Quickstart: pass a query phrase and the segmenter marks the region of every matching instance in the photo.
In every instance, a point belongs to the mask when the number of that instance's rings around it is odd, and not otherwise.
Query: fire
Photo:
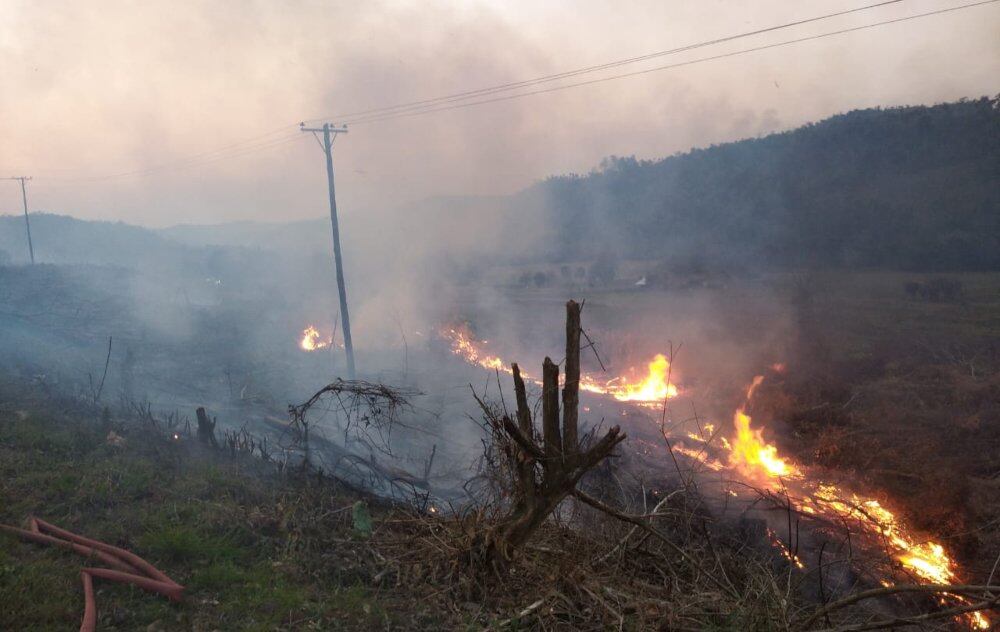
[[[315,351],[329,346],[332,341],[324,341],[320,339],[320,334],[314,326],[311,325],[303,330],[301,339],[299,343],[300,348],[304,351],[309,352]]]
[[[922,580],[935,583],[949,583],[956,579],[954,565],[941,544],[928,541],[918,541],[904,530],[895,514],[886,508],[877,500],[860,496],[856,493],[845,491],[834,485],[818,482],[811,492],[806,488],[802,508],[805,513],[833,515],[858,524],[889,546],[898,562]],[[764,440],[761,429],[751,427],[752,419],[746,412],[747,405],[764,378],[757,375],[748,389],[745,402],[734,414],[735,435],[731,441],[729,459],[731,464],[751,474],[764,475],[769,478],[790,479],[804,479],[804,474],[789,460],[779,456],[777,448]]]
[[[792,563],[801,570],[805,568],[805,565],[798,556],[793,553],[780,539],[774,531],[768,528],[767,531],[772,546],[778,549],[787,560]]]
[[[581,374],[580,390],[602,395],[609,395],[619,401],[632,403],[654,405],[666,399],[676,397],[679,392],[675,385],[668,382],[670,363],[663,354],[657,354],[648,365],[648,374],[634,382],[625,377],[617,377],[603,382],[591,375]],[[450,343],[451,352],[469,363],[492,371],[498,370],[508,373],[512,372],[509,366],[502,358],[484,351],[488,341],[474,339],[466,327],[448,327],[441,330],[441,336]],[[522,368],[521,375],[527,379],[533,379],[526,374]]]
[[[944,584],[957,582],[958,578],[955,564],[941,544],[920,538],[908,531],[895,514],[876,500],[819,480],[810,480],[804,471],[790,459],[780,455],[776,446],[768,443],[763,436],[763,429],[752,427],[753,420],[747,412],[748,405],[764,378],[757,375],[748,388],[745,401],[733,414],[734,434],[730,439],[719,435],[717,448],[728,453],[728,465],[759,484],[773,482],[773,491],[783,494],[793,493],[799,497],[797,509],[804,514],[836,518],[860,528],[876,542],[884,544],[893,559],[921,582]],[[619,401],[649,406],[677,396],[678,388],[670,382],[670,362],[663,354],[657,354],[648,364],[647,374],[634,382],[623,376],[602,382],[589,375],[581,375],[581,389],[596,394],[609,396]],[[483,352],[482,347],[488,342],[474,340],[466,329],[448,328],[440,332],[451,344],[451,351],[471,364],[491,370],[511,371],[500,357]],[[701,433],[687,433],[687,437],[701,445],[696,451],[676,442],[671,449],[715,471],[725,470],[727,464],[710,456],[705,451],[714,441],[715,431],[713,424],[705,424]],[[770,541],[788,561],[801,570],[806,566],[773,532],[769,531]],[[990,622],[983,613],[973,612],[962,617],[973,629],[990,629]],[[968,600],[958,595],[945,595],[952,603],[967,604]],[[770,367],[776,372],[784,372],[784,364]],[[881,578],[881,584],[892,586],[891,578]],[[736,491],[728,490],[735,497]]]
[[[444,338],[450,341],[452,353],[461,357],[468,363],[490,370],[501,370],[509,373],[511,371],[499,357],[487,354],[479,349],[479,345],[485,345],[489,341],[475,341],[466,327],[453,327],[445,329],[441,332]]]
[[[895,559],[908,571],[922,582],[940,584],[956,583],[959,578],[954,563],[943,546],[936,542],[918,539],[909,533],[893,512],[886,508],[877,500],[863,497],[829,484],[819,483],[812,495],[804,500],[802,510],[810,514],[823,513],[827,515],[834,515],[858,525],[884,543]],[[979,612],[973,612],[963,617],[972,628],[983,630],[989,629],[991,624],[986,616]],[[967,604],[968,600],[961,596],[948,594],[948,599],[961,604]],[[885,586],[891,586],[893,582],[883,579],[881,583]]]
[[[752,474],[762,474],[771,478],[798,478],[802,473],[786,459],[779,456],[776,446],[767,443],[763,438],[762,429],[751,427],[752,419],[746,412],[746,407],[756,389],[763,380],[763,376],[756,376],[747,392],[746,401],[734,414],[735,435],[730,443],[730,463],[747,471]]]
[[[752,419],[741,409],[734,414],[734,423],[737,433],[731,442],[732,450],[730,454],[730,461],[733,465],[740,466],[752,472],[761,472],[772,478],[781,477],[798,477],[799,471],[785,459],[779,456],[776,447],[765,442],[762,435],[762,430],[751,428]]]
[[[855,523],[859,523],[868,531],[874,533],[896,552],[896,557],[900,563],[918,577],[926,581],[937,583],[951,583],[957,578],[953,563],[942,545],[931,541],[918,541],[906,532],[894,513],[884,507],[878,500],[862,497],[852,492],[846,492],[833,485],[820,483],[811,497],[806,499],[804,509],[809,506],[811,514],[823,509],[825,514],[834,514]]]
[[[657,353],[648,364],[648,374],[638,382],[630,383],[624,378],[617,378],[607,382],[602,386],[594,384],[592,389],[580,384],[583,389],[603,394],[609,394],[619,401],[627,402],[654,403],[678,396],[678,390],[676,386],[668,381],[670,365],[665,355]]]

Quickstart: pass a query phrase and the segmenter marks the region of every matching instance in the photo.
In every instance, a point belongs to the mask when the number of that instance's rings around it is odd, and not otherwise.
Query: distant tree
[[[1000,101],[985,98],[928,106],[857,110],[789,131],[690,151],[652,162],[611,156],[589,174],[549,178],[523,194],[543,199],[553,214],[552,225],[573,228],[558,232],[551,249],[564,261],[597,257],[613,242],[632,259],[658,259],[669,253],[679,263],[687,253],[697,252],[708,265],[704,272],[741,273],[751,268],[808,269],[836,267],[856,267],[942,272],[969,270],[1000,270],[1000,193],[995,170],[1000,161]]]
[[[606,252],[601,255],[591,264],[589,274],[592,281],[599,283],[606,284],[612,282],[615,278],[617,270],[617,265],[614,259],[609,253]]]
[[[12,259],[10,253],[5,250],[0,250],[0,266],[5,266],[10,265]]]
[[[549,282],[549,276],[545,273],[541,271],[537,271],[533,276],[533,281],[536,287],[545,287]]]
[[[938,303],[949,303],[962,302],[965,296],[963,283],[956,279],[944,277],[938,277],[925,282],[910,281],[904,284],[904,290],[911,299],[918,299]]]

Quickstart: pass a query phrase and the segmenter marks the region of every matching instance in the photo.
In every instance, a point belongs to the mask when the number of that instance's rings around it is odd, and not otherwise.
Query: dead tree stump
[[[611,454],[616,445],[627,438],[616,425],[598,439],[594,435],[582,446],[578,435],[580,367],[580,305],[570,300],[567,306],[565,378],[562,393],[562,417],[560,425],[559,367],[546,356],[543,364],[541,445],[537,440],[527,399],[525,385],[518,364],[512,364],[517,410],[517,423],[506,416],[500,417],[487,415],[488,421],[512,441],[514,463],[513,500],[507,513],[487,536],[476,543],[486,561],[501,565],[510,560],[515,550],[527,542],[533,533],[568,495],[572,493],[581,477]]]
[[[198,428],[198,437],[200,441],[215,448],[219,447],[214,434],[214,429],[216,424],[215,420],[209,418],[204,407],[197,407],[196,413]]]

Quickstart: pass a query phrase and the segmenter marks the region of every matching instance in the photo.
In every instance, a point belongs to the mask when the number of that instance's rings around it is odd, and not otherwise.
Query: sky
[[[489,0],[392,2],[181,0],[155,2],[50,0],[0,0],[0,176],[28,175],[31,210],[154,226],[246,220],[279,221],[321,217],[327,213],[323,155],[313,138],[297,131],[298,121],[345,121],[350,113],[517,81],[668,49],[874,3],[870,0],[561,0],[539,1]],[[610,154],[651,158],[790,128],[857,108],[933,103],[1000,93],[1000,2],[937,16],[524,98],[367,124],[357,121],[334,145],[338,201],[342,214],[378,214],[390,221],[410,202],[439,195],[500,195],[513,193],[551,175],[588,172]],[[903,0],[887,6],[584,76],[579,80],[644,69],[963,4],[973,0]],[[0,213],[20,212],[20,190],[15,182],[0,181]]]

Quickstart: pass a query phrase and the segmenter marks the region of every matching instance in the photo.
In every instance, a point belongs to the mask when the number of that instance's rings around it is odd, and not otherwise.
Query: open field
[[[116,585],[99,585],[98,605],[104,629],[136,629],[157,622],[162,629],[348,629],[477,628],[512,620],[536,599],[537,587],[553,575],[587,579],[598,598],[567,583],[554,586],[546,622],[578,626],[590,615],[614,625],[616,613],[636,627],[655,625],[667,612],[679,622],[740,630],[808,612],[815,589],[801,583],[786,606],[766,586],[772,573],[788,572],[752,521],[715,524],[715,545],[741,596],[702,618],[698,574],[683,578],[690,601],[650,591],[649,558],[623,555],[622,566],[603,568],[571,551],[603,551],[622,538],[622,526],[574,515],[590,532],[554,525],[543,532],[540,546],[516,565],[523,580],[485,591],[455,581],[450,570],[468,524],[464,520],[436,522],[421,514],[384,505],[348,487],[308,476],[278,475],[250,458],[208,454],[187,435],[180,442],[152,431],[115,405],[107,413],[93,403],[86,382],[53,382],[15,371],[4,377],[0,420],[1,522],[18,525],[33,514],[77,532],[135,550],[190,589],[183,605]],[[962,287],[948,296],[927,297],[906,284],[928,287],[939,275],[829,272],[716,278],[637,290],[631,283],[608,287],[459,289],[455,305],[440,305],[439,317],[468,320],[502,357],[535,367],[545,353],[558,358],[563,296],[586,297],[585,323],[611,373],[642,366],[652,354],[679,345],[673,376],[702,416],[725,427],[754,374],[768,373],[750,411],[782,453],[882,499],[913,526],[945,543],[963,568],[963,581],[984,582],[999,551],[1000,497],[998,363],[1000,344],[1000,275],[947,275]],[[0,601],[18,629],[60,629],[77,621],[81,610],[78,557],[22,543],[4,534],[0,573]],[[468,369],[439,342],[416,343],[406,351],[393,340],[380,353],[400,364],[434,368],[433,388],[451,388],[448,401],[471,403]],[[169,344],[192,350],[174,371],[188,384],[210,374],[218,389],[233,395],[207,341],[226,347],[240,331],[217,341],[210,332],[227,330],[231,311],[200,308],[212,325]],[[294,350],[294,323],[269,337],[280,361],[302,375],[327,371],[326,360]],[[80,311],[50,298],[45,319],[18,319],[20,334],[42,340],[80,318]],[[104,332],[127,312],[96,309],[85,312],[86,356],[99,373]],[[475,425],[465,417],[444,420],[422,439],[421,456],[437,441],[443,460],[456,427],[474,435]],[[255,407],[280,414],[281,403],[260,379],[261,401],[238,399],[232,410],[234,422],[251,418]],[[129,333],[149,372],[133,388],[157,383],[157,339]],[[357,500],[369,502],[376,527],[373,539],[362,538],[353,527],[352,508]],[[677,539],[707,555],[700,532],[680,523],[671,527]],[[681,514],[709,520],[712,502],[688,499]],[[632,595],[609,609],[601,601],[601,585]],[[661,491],[670,489],[673,470],[661,447]],[[619,411],[595,404],[588,421]],[[259,369],[233,355],[235,373]],[[108,444],[111,429],[126,438],[124,448]],[[595,357],[587,357],[584,368],[599,371]],[[169,381],[159,400],[170,405]],[[752,558],[754,573],[737,574]]]
[[[4,390],[0,418],[0,523],[20,526],[33,514],[70,530],[136,552],[187,588],[180,605],[135,588],[98,581],[96,591],[99,630],[310,630],[517,629],[530,628],[599,630],[618,623],[628,629],[648,629],[676,621],[680,628],[729,630],[772,629],[771,622],[801,611],[798,598],[782,597],[772,574],[787,564],[772,569],[766,542],[743,531],[717,527],[715,549],[706,546],[701,535],[673,516],[688,515],[684,496],[677,496],[666,511],[659,527],[688,552],[670,565],[671,582],[661,585],[659,561],[672,550],[648,541],[641,555],[623,555],[618,549],[629,526],[584,512],[573,519],[587,529],[547,524],[503,577],[466,575],[457,568],[470,534],[482,517],[476,512],[448,517],[388,505],[317,474],[289,470],[280,475],[251,456],[207,449],[185,430],[177,438],[141,420],[115,416],[77,400],[40,397],[29,387],[14,393]],[[0,532],[0,617],[6,630],[61,630],[77,626],[83,609],[78,571],[89,562],[68,552],[25,542]],[[729,594],[720,596],[700,566],[725,563]],[[371,514],[371,532],[356,512],[362,502]]]
[[[201,452],[190,435],[176,441],[133,422],[115,420],[79,402],[29,398],[23,393],[5,396],[0,418],[0,522],[20,526],[32,514],[81,534],[136,551],[187,588],[183,604],[170,604],[165,598],[114,583],[97,581],[98,628],[105,630],[230,630],[404,628],[445,625],[441,613],[430,614],[418,604],[383,594],[371,583],[375,561],[368,545],[352,528],[352,503],[365,498],[328,481],[271,475],[254,460],[231,460]],[[9,630],[62,630],[77,627],[84,608],[79,573],[87,561],[68,552],[22,542],[12,535],[0,532],[0,619]],[[124,446],[109,445],[106,435],[113,430],[124,438]],[[386,511],[373,503],[374,516],[380,520]]]
[[[609,365],[617,370],[645,362],[651,355],[682,343],[673,368],[681,386],[689,386],[703,413],[725,424],[752,376],[769,372],[751,410],[784,454],[863,485],[904,512],[909,523],[948,542],[973,575],[987,576],[1000,550],[1000,273],[936,274],[826,271],[796,274],[711,275],[686,284],[681,274],[664,283],[670,288],[637,288],[629,281],[612,290],[579,286],[565,291],[587,298],[587,319]],[[529,331],[555,330],[558,313],[548,298],[553,290],[512,288],[507,296],[517,321],[531,324]],[[626,269],[632,279],[641,276],[656,266],[631,264]],[[483,337],[492,336],[489,314]],[[780,372],[767,371],[774,362],[783,366]],[[553,315],[550,320],[528,317],[535,314]]]

